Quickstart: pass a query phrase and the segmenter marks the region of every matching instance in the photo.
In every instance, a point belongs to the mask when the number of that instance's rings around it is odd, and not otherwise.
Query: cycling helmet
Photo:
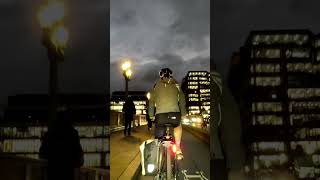
[[[169,78],[172,77],[173,73],[172,72],[169,68],[164,68],[160,70],[159,75],[161,79],[165,78]]]

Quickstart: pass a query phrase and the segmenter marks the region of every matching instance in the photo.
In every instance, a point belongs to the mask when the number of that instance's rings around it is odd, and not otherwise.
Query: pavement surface
[[[113,132],[110,137],[110,180],[129,180],[133,178],[140,164],[140,154],[139,147],[143,141],[152,138],[152,132],[147,130],[147,126],[142,126],[134,128],[131,133],[131,136],[125,136],[122,130],[117,132]]]
[[[194,172],[199,171],[203,171],[204,175],[209,179],[210,171],[210,162],[209,149],[209,145],[200,140],[184,129],[183,131],[182,144],[182,149],[184,154],[184,158],[181,162],[180,166],[181,168],[179,169],[187,170],[187,174],[197,174]],[[142,180],[151,180],[154,178],[150,176],[142,176],[140,172],[139,175],[137,179]],[[182,179],[181,174],[179,179]]]

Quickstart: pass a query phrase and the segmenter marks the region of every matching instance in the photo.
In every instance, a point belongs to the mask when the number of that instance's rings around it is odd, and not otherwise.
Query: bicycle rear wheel
[[[166,167],[167,173],[166,171],[167,176],[167,180],[171,180],[172,178],[172,170],[171,157],[170,148],[166,148]]]

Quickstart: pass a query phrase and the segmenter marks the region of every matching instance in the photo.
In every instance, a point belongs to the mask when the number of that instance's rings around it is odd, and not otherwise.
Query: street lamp
[[[57,75],[58,69],[58,62],[62,62],[64,59],[64,52],[68,39],[68,35],[67,31],[63,25],[63,20],[65,15],[64,12],[64,3],[60,1],[56,0],[50,0],[40,8],[39,12],[38,17],[39,22],[42,29],[42,42],[43,46],[47,49],[47,53],[49,60],[49,65],[50,69],[49,76],[49,104],[48,131],[53,125],[56,120],[57,114],[57,105],[58,107],[57,98],[57,93],[58,79]]]
[[[127,100],[128,96],[128,81],[130,81],[132,74],[132,70],[130,69],[131,67],[131,62],[130,60],[126,60],[122,65],[123,77],[124,75],[125,81],[125,96]]]

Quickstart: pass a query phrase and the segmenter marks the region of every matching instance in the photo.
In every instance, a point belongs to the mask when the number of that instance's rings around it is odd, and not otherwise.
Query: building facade
[[[274,30],[270,31],[255,31],[251,32],[244,46],[240,48],[240,52],[237,56],[241,61],[233,61],[229,76],[229,85],[240,106],[243,137],[246,149],[247,166],[255,173],[262,169],[282,169],[289,170],[298,178],[309,178],[314,179],[320,176],[320,85],[320,46],[319,35],[316,36],[311,32],[307,30]]]
[[[129,91],[128,94],[132,99],[135,105],[137,115],[146,115],[147,105],[148,100],[146,91]],[[123,91],[116,91],[112,93],[112,94],[110,102],[110,110],[118,112],[122,112],[123,105],[125,101],[125,92]]]
[[[41,139],[47,130],[48,108],[48,95],[17,95],[8,97],[8,105],[5,109],[4,113],[4,117],[0,123],[0,143],[2,151],[10,154],[38,159],[39,157],[39,149],[41,145]],[[80,141],[84,154],[84,166],[88,167],[105,168],[109,168],[109,132],[107,112],[107,99],[106,95],[82,94],[71,95],[66,94],[62,95],[59,95],[59,106],[69,108],[74,128],[77,130],[80,137]],[[58,117],[60,116],[58,112]]]
[[[189,71],[183,80],[181,86],[186,98],[186,104],[189,117],[190,116],[200,116],[205,120],[207,120],[210,116],[210,73],[206,71]]]

